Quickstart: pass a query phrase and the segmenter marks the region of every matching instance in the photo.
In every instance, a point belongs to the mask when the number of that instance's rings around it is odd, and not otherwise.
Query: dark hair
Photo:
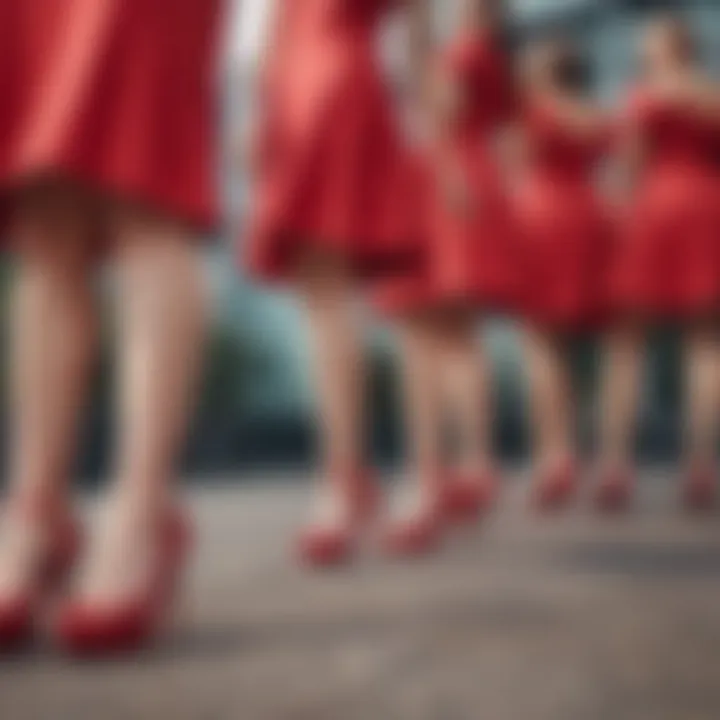
[[[495,48],[508,54],[513,54],[517,45],[516,29],[511,23],[511,15],[506,0],[474,0],[476,12],[480,12],[482,17],[481,27],[483,34],[490,37]]]
[[[566,40],[556,41],[556,48],[551,70],[553,81],[564,90],[575,93],[586,93],[590,91],[595,81],[594,68],[590,57],[572,43]]]
[[[518,37],[517,28],[512,25],[511,18],[511,14],[505,2],[495,2],[493,9],[492,35],[498,47],[510,55],[514,53],[518,44]]]
[[[558,53],[552,71],[554,81],[564,90],[576,93],[585,93],[590,91],[595,81],[593,65],[585,54],[569,48]]]

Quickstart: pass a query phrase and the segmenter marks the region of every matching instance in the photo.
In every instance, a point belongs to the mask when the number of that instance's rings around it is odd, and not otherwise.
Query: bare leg
[[[480,478],[490,471],[493,463],[492,454],[491,425],[488,417],[491,404],[489,378],[489,363],[485,353],[476,343],[474,332],[474,322],[471,317],[447,315],[440,322],[440,334],[444,405],[456,441],[455,466],[461,475],[470,478]]]
[[[566,465],[574,456],[572,388],[561,341],[542,329],[531,327],[526,330],[525,337],[526,354],[528,365],[531,424],[534,438],[534,463],[540,475]]]
[[[318,422],[320,430],[321,471],[326,485],[321,497],[318,521],[323,525],[346,525],[356,483],[363,470],[364,431],[363,404],[366,379],[358,317],[355,313],[353,279],[340,262],[324,257],[310,257],[302,263],[299,276],[299,289],[305,305],[313,355],[314,378],[317,395]]]
[[[88,380],[95,349],[95,318],[90,247],[91,213],[79,197],[60,189],[49,190],[29,198],[20,209],[13,231],[19,254],[18,272],[11,305],[10,379],[10,423],[9,511],[5,525],[7,532],[0,549],[0,596],[29,586],[39,556],[48,541],[46,525],[60,519],[68,512],[66,495],[76,447],[78,416],[85,403]]]
[[[408,511],[413,515],[421,514],[430,506],[435,507],[442,481],[441,424],[442,415],[439,340],[437,331],[431,322],[421,319],[413,319],[405,322],[400,331],[403,361],[404,409],[408,449],[411,460],[412,475],[415,481],[412,492],[413,498],[404,512]]]
[[[686,460],[689,466],[713,468],[716,461],[717,440],[720,423],[720,334],[717,328],[707,324],[703,324],[689,331],[685,341],[685,382],[687,397],[685,448]]]
[[[206,300],[197,248],[187,233],[171,225],[128,214],[119,218],[114,228],[118,294],[117,302],[118,362],[117,436],[115,475],[105,516],[99,528],[98,537],[81,576],[81,593],[84,601],[101,607],[134,598],[146,588],[155,561],[153,553],[158,522],[172,501],[172,487],[194,397],[200,368],[206,318]]]
[[[632,465],[632,459],[643,357],[642,352],[643,339],[639,329],[632,327],[617,328],[609,337],[605,347],[605,358],[603,376],[601,384],[600,413],[600,434],[599,451],[601,467],[610,470],[624,470]]]

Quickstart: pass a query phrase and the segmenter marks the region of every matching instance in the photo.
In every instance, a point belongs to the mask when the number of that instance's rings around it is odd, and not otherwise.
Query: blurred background
[[[298,467],[310,463],[313,455],[312,403],[302,317],[290,296],[258,287],[238,273],[236,258],[241,253],[246,187],[237,168],[232,167],[232,149],[240,129],[252,112],[253,80],[265,22],[266,0],[243,0],[229,25],[229,50],[221,81],[224,89],[221,115],[226,143],[222,152],[223,186],[232,224],[206,249],[206,261],[216,303],[216,314],[210,342],[204,385],[186,462],[189,475],[230,475],[242,479],[242,469]],[[644,14],[661,9],[677,10],[687,16],[696,28],[711,65],[720,69],[720,3],[716,0],[514,0],[512,18],[520,39],[553,28],[567,29],[590,49],[596,61],[599,79],[598,92],[608,104],[618,102],[634,68],[634,32]],[[672,328],[666,328],[653,338],[643,404],[639,448],[647,461],[667,460],[678,450],[679,358]],[[492,354],[496,376],[498,449],[506,459],[522,461],[526,445],[524,381],[515,327],[508,321],[493,320],[478,329],[479,338]],[[402,456],[402,430],[398,402],[397,366],[391,332],[368,316],[370,451],[378,464],[392,467]],[[107,456],[112,388],[111,352],[106,342],[103,362],[98,372],[93,402],[87,417],[80,473],[89,482],[102,475]],[[592,417],[594,379],[598,357],[597,343],[591,337],[578,342],[575,360],[578,387],[585,409],[581,430],[587,434]],[[13,272],[8,264],[0,266],[1,323],[6,324],[7,291]],[[437,19],[439,36],[452,26],[452,2],[442,2]],[[389,41],[390,54],[401,55],[401,42]]]

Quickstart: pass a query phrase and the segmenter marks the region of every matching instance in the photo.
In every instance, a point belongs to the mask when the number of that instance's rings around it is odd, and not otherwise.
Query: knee
[[[14,217],[11,230],[14,251],[21,268],[47,277],[75,282],[87,272],[94,259],[94,250],[92,242],[91,214],[74,193],[61,190],[37,191],[21,199]]]
[[[437,318],[435,322],[438,336],[447,354],[454,357],[465,358],[475,354],[476,350],[475,330],[473,321],[464,315],[452,314],[446,314]]]
[[[197,243],[191,231],[176,222],[137,210],[120,209],[110,213],[109,232],[111,239],[110,251],[113,260],[122,264],[146,266],[155,262],[165,263],[180,259],[187,260],[197,257]]]
[[[320,255],[305,258],[298,268],[296,284],[300,294],[307,308],[312,311],[316,311],[334,308],[344,305],[353,294],[353,283],[351,275],[347,268],[342,262],[332,258]]]

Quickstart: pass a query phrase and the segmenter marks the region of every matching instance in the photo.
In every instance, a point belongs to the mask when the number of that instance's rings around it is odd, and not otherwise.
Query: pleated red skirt
[[[223,0],[0,0],[0,190],[6,202],[10,193],[42,179],[62,178],[80,183],[95,191],[136,203],[202,230],[214,228],[217,216],[215,159],[218,116],[216,102],[218,36]]]
[[[683,320],[720,312],[720,207],[716,180],[705,170],[678,167],[662,169],[648,179],[632,209],[615,255],[610,294],[615,312],[621,314],[634,314],[660,320]]]
[[[418,214],[425,227],[422,249],[422,261],[410,274],[390,279],[378,286],[375,296],[376,307],[384,314],[401,315],[430,310],[468,309],[486,312],[511,312],[517,307],[520,280],[517,263],[516,226],[497,171],[485,153],[471,146],[458,151],[457,157],[464,171],[470,193],[470,202],[467,211],[452,206],[443,189],[435,161],[428,157],[421,169],[423,199]]]
[[[611,256],[612,226],[607,212],[602,207],[591,184],[584,179],[560,178],[547,176],[531,179],[522,190],[515,205],[518,227],[518,259],[521,276],[521,310],[524,317],[542,326],[564,332],[582,332],[596,329],[606,320],[608,311],[605,285]]]
[[[376,276],[404,267],[416,260],[418,243],[418,186],[412,158],[395,116],[390,89],[385,84],[374,59],[374,46],[368,41],[339,38],[325,44],[323,53],[311,46],[293,50],[294,62],[287,60],[267,86],[265,121],[261,133],[260,170],[253,189],[252,212],[247,241],[241,249],[241,264],[248,266],[252,273],[265,280],[291,279],[299,260],[310,251],[322,251],[344,261],[353,272],[361,277]]]

